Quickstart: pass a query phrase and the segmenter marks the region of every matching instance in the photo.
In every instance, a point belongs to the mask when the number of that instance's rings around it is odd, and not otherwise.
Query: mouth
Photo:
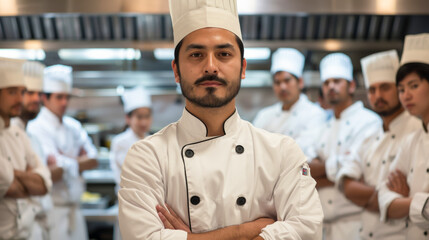
[[[208,81],[204,81],[198,84],[197,85],[205,87],[216,87],[221,86],[224,84],[218,81],[212,80],[206,80]]]
[[[416,104],[406,104],[405,107],[407,109],[413,108],[415,105]]]

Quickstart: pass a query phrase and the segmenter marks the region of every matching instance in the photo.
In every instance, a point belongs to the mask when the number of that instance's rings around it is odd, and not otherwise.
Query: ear
[[[244,57],[242,64],[242,68],[241,79],[245,79],[245,74],[247,66],[247,61]]]
[[[179,70],[177,65],[175,61],[176,60],[172,60],[172,63],[171,63],[174,74],[175,81],[176,83],[180,83],[180,81]]]
[[[349,94],[353,94],[355,92],[356,88],[356,84],[354,79],[350,82],[348,92],[349,90]]]
[[[127,113],[125,116],[125,120],[127,125],[130,126],[131,119],[128,115]]]
[[[304,82],[302,77],[299,77],[298,80],[298,85],[300,90],[302,90],[304,87]]]

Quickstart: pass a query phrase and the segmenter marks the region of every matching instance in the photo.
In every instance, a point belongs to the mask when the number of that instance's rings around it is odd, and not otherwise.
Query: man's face
[[[25,92],[25,87],[8,87],[10,88],[6,88],[0,89],[0,115],[4,118],[9,119],[20,115],[22,107],[23,96]]]
[[[355,90],[355,86],[353,81],[349,83],[346,79],[328,78],[323,84],[322,88],[324,96],[330,105],[337,105],[342,103],[348,100],[351,96],[351,95]]]
[[[296,102],[299,98],[299,95],[303,86],[303,82],[301,78],[298,79],[288,72],[282,71],[275,73],[273,77],[273,90],[279,100],[285,104],[292,104]]]
[[[40,110],[41,98],[41,93],[37,91],[27,91],[24,93],[23,102],[23,107],[21,115],[21,119],[22,118],[26,120],[31,120],[35,118],[38,114]]]
[[[371,84],[369,88],[367,93],[369,102],[373,110],[377,113],[382,116],[389,116],[395,113],[400,109],[401,109],[401,105],[399,101],[397,89],[395,83],[380,82],[382,83],[377,83]]]
[[[424,118],[429,118],[429,82],[426,80],[421,78],[418,74],[414,73],[409,73],[398,85],[399,99],[404,108],[411,114],[420,118],[427,121],[428,120]]]
[[[234,34],[226,30],[218,28],[203,28],[195,31],[186,36],[183,41],[179,54],[179,70],[173,60],[172,65],[176,82],[180,83],[183,94],[188,101],[197,106],[202,107],[215,108],[224,106],[231,102],[235,97],[240,89],[241,79],[245,79],[246,60],[241,61],[241,53]]]
[[[42,97],[44,106],[46,107],[58,117],[60,118],[63,117],[67,109],[68,104],[70,99],[70,95],[67,93],[51,93],[51,95],[49,99],[48,99],[46,95],[42,95],[44,96]]]

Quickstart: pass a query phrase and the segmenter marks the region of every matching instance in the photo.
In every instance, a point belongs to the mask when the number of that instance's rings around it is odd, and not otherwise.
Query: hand
[[[409,196],[409,187],[407,183],[407,179],[405,175],[400,171],[397,168],[396,170],[390,173],[388,177],[387,187],[390,189],[388,190],[390,190],[402,195],[402,196],[407,197]]]
[[[240,225],[239,226],[239,230],[240,236],[243,236],[243,239],[253,239],[258,238],[258,237],[262,230],[264,228],[268,225],[272,224],[276,221],[270,218],[260,218],[253,221],[244,223]]]
[[[365,206],[365,209],[372,212],[379,212],[378,197],[378,193],[379,192],[375,191],[374,192],[370,198]]]
[[[47,164],[49,168],[53,168],[57,166],[57,164],[56,157],[53,155],[48,155],[47,160]]]
[[[183,221],[173,210],[170,206],[166,204],[167,209],[159,205],[156,206],[156,209],[160,218],[163,223],[164,227],[167,229],[173,229],[186,231],[187,233],[191,233],[190,229],[189,228]]]
[[[86,150],[82,147],[80,150],[78,157],[79,156],[80,157],[85,156],[86,158],[87,154]]]

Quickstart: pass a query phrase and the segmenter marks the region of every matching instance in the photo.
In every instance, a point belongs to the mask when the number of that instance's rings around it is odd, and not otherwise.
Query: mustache
[[[376,99],[375,105],[378,105],[380,103],[388,104],[387,103],[384,99],[378,99],[377,101]]]
[[[217,75],[208,75],[204,76],[196,80],[195,83],[197,85],[205,81],[216,81],[220,83],[225,85],[227,84],[226,80],[223,79],[218,77]]]

